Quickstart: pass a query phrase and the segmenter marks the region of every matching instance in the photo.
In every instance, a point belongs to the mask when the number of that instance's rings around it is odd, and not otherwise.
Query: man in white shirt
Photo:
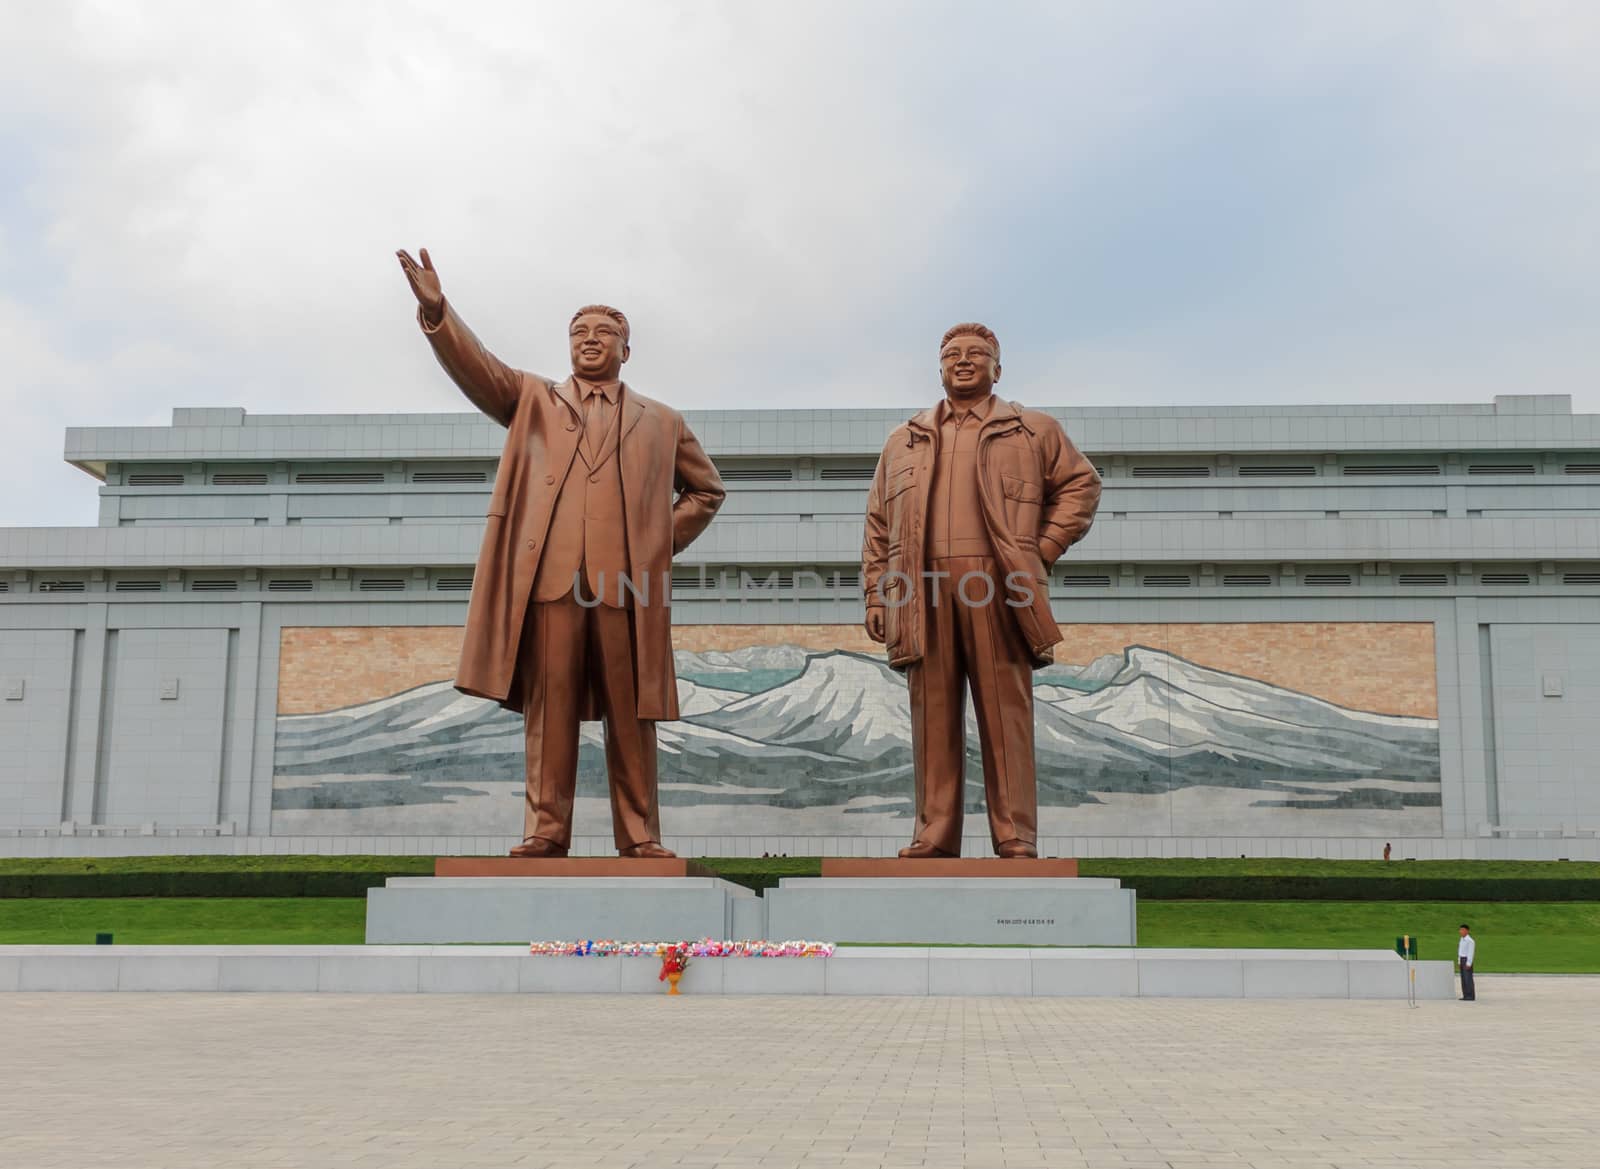
[[[1458,963],[1462,990],[1461,1001],[1475,1001],[1475,992],[1473,971],[1475,954],[1475,939],[1470,935],[1470,926],[1464,923],[1460,927],[1460,939],[1458,949]]]

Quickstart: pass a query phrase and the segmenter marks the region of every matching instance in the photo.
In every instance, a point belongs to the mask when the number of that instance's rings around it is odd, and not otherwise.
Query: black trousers
[[[1473,970],[1471,964],[1462,961],[1459,965],[1463,1000],[1470,1001],[1475,1001],[1475,992]]]

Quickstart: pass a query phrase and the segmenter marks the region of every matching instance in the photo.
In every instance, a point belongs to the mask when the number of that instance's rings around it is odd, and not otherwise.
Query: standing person
[[[441,365],[474,405],[508,430],[475,575],[455,688],[525,715],[526,793],[523,839],[511,856],[563,857],[570,848],[581,720],[603,720],[615,845],[625,858],[672,857],[660,841],[655,722],[679,718],[670,626],[670,561],[705,529],[725,498],[720,476],[679,413],[632,390],[618,376],[629,355],[630,323],[616,308],[595,304],[578,309],[568,326],[572,375],[559,381],[511,368],[487,351],[444,298],[439,277],[424,249],[420,265],[404,250],[397,255],[419,305],[418,320]]]
[[[1383,848],[1383,860],[1387,862],[1391,859],[1391,852],[1392,850],[1391,843],[1386,842]]]
[[[1469,925],[1464,923],[1459,927],[1460,939],[1458,947],[1458,963],[1462,990],[1461,1001],[1475,1001],[1474,971],[1475,941],[1471,934]]]
[[[867,507],[862,555],[867,635],[887,648],[890,667],[907,673],[910,694],[915,781],[915,836],[902,858],[934,858],[960,855],[963,819],[966,691],[970,688],[976,710],[992,846],[1000,857],[1027,858],[1038,855],[1032,670],[1050,663],[1061,636],[1050,607],[1047,582],[1050,565],[1090,530],[1101,493],[1100,477],[1051,415],[1002,400],[992,392],[1001,372],[999,340],[984,324],[968,323],[953,326],[941,340],[939,363],[944,398],[891,433],[880,456]]]

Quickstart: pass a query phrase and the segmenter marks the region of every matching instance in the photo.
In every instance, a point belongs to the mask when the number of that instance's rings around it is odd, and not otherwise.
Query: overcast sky
[[[623,307],[634,325],[629,383],[680,408],[881,405],[909,410],[934,400],[939,333],[959,319],[989,322],[1004,343],[1003,393],[1035,405],[1485,401],[1497,393],[1571,393],[1578,411],[1600,412],[1600,11],[1595,2],[1167,3],[574,3],[77,3],[0,1],[0,277],[1,525],[93,523],[94,481],[60,462],[65,426],[167,423],[173,405],[241,405],[254,413],[465,409],[418,334],[395,248],[428,245],[453,303],[491,347],[515,365],[564,374],[566,319],[577,305],[600,299]]]

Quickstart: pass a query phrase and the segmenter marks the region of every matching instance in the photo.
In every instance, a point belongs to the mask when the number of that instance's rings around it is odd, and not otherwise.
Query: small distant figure
[[[1383,860],[1387,862],[1391,860],[1392,847],[1391,843],[1386,842],[1383,848]]]
[[[1461,1001],[1475,1001],[1474,975],[1475,941],[1470,932],[1470,926],[1464,922],[1460,927],[1460,940],[1458,948],[1458,964],[1462,990]]]
[[[764,851],[762,855],[764,859],[770,858],[770,852]]]

